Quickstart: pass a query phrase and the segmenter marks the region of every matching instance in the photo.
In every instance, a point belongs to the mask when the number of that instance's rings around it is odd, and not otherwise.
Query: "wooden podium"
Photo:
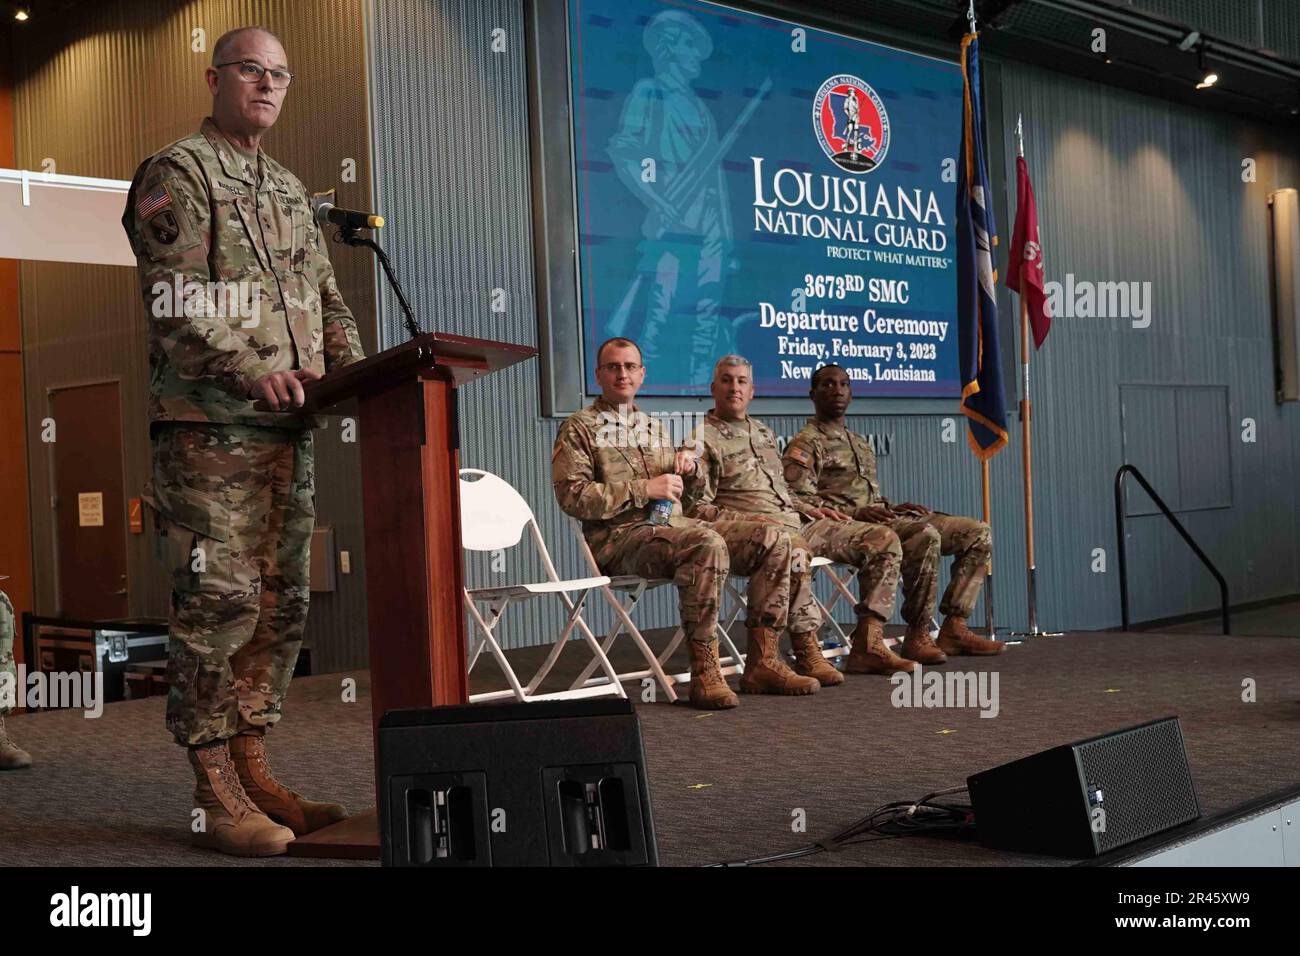
[[[459,499],[459,442],[455,388],[535,356],[535,348],[440,333],[429,333],[336,371],[306,386],[305,413],[357,416],[361,453],[373,735],[386,711],[467,702],[466,639],[462,601],[463,573]],[[290,856],[379,859],[378,816],[373,808],[290,843]]]

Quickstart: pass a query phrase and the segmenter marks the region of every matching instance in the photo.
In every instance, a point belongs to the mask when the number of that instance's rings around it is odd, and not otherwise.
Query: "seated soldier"
[[[747,625],[751,649],[739,687],[746,693],[810,694],[819,689],[819,680],[795,674],[773,653],[754,654],[754,647],[775,648],[775,637],[787,626],[804,633],[818,630],[821,616],[812,598],[806,559],[795,558],[790,537],[779,527],[741,520],[710,524],[681,516],[682,473],[694,468],[694,457],[680,451],[663,425],[637,408],[633,402],[646,374],[637,345],[629,339],[613,338],[599,347],[596,376],[603,393],[593,404],[571,416],[560,428],[553,448],[552,483],[562,511],[582,521],[583,533],[603,574],[669,578],[677,584],[691,664],[690,704],[701,709],[731,708],[739,702],[723,679],[719,665],[717,629],[720,602],[728,573],[749,576]]]
[[[731,355],[721,358],[715,366],[712,390],[715,405],[693,437],[700,460],[686,481],[683,507],[688,515],[712,521],[757,517],[784,527],[815,554],[859,568],[860,601],[855,607],[858,619],[845,669],[850,673],[877,673],[910,672],[916,665],[895,655],[883,641],[883,626],[893,612],[901,557],[899,537],[887,527],[859,522],[831,507],[803,505],[787,489],[775,437],[766,425],[746,413],[754,392],[751,364],[741,356]],[[799,673],[811,673],[827,666],[814,634],[791,636]]]
[[[883,523],[896,531],[902,545],[903,617],[908,625],[901,655],[923,664],[942,664],[948,655],[990,655],[1002,652],[1005,643],[976,636],[966,625],[982,586],[991,552],[991,530],[985,523],[969,518],[949,515],[910,503],[891,505],[881,494],[874,454],[866,439],[846,429],[845,416],[852,397],[850,378],[840,366],[827,364],[814,374],[810,393],[817,413],[788,445],[784,455],[784,479],[797,499],[807,508],[826,507],[839,509],[861,520]],[[929,623],[934,613],[941,555],[954,555],[951,579],[940,606],[944,618],[937,644],[929,637]]]

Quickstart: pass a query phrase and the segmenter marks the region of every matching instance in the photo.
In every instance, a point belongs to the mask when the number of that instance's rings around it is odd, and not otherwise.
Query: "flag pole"
[[[1025,288],[1027,281],[1023,270],[1020,275],[1019,306],[1021,341],[1022,397],[1020,403],[1026,547],[1028,630],[1023,632],[1013,632],[1013,636],[1062,636],[1062,632],[1045,632],[1039,630],[1036,614],[1036,568],[1033,520],[1034,515],[1033,494],[1031,433],[1032,411],[1029,366],[1030,360],[1029,311]],[[1017,118],[1017,138],[1018,158],[1024,156],[1022,115]]]
[[[985,595],[985,620],[987,636],[992,640],[995,636],[992,558],[991,554],[986,566]],[[981,463],[982,481],[982,517],[985,524],[991,528],[990,464],[988,459],[983,459]]]
[[[995,628],[993,590],[992,561],[991,555],[986,567],[986,573],[984,593],[986,633],[990,639],[995,637]],[[991,527],[990,467],[988,458],[981,457],[982,516],[984,523]],[[975,0],[969,0],[967,15],[970,34],[978,36],[978,30]],[[980,135],[977,128],[974,135]]]
[[[991,555],[986,567],[986,576],[984,592],[985,604],[985,619],[986,633],[991,640],[995,637],[995,619],[994,615],[992,559]],[[987,526],[991,527],[990,467],[988,458],[984,458],[981,463],[982,507],[982,519]],[[975,0],[969,0],[967,17],[971,34],[978,34]]]

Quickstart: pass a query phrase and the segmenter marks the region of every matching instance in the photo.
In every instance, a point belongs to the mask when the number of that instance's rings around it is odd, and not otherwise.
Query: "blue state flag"
[[[973,451],[982,460],[988,460],[1008,443],[1007,420],[1000,358],[995,291],[997,278],[991,250],[997,243],[985,157],[977,34],[967,34],[962,42],[962,65],[965,92],[958,178],[956,224],[957,298],[959,366],[962,388],[961,408],[969,423],[969,440]]]

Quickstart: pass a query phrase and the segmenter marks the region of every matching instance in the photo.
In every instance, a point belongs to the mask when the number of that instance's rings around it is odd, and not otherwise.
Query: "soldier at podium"
[[[598,349],[596,377],[603,393],[593,404],[571,416],[561,427],[553,449],[552,482],[560,509],[582,521],[583,533],[603,573],[671,578],[680,590],[680,613],[691,663],[690,704],[701,709],[727,709],[739,703],[721,675],[716,632],[721,599],[728,573],[749,576],[748,611],[749,652],[740,685],[741,693],[812,694],[822,685],[818,677],[796,674],[778,657],[775,638],[788,626],[793,634],[812,635],[820,628],[820,614],[812,597],[806,558],[795,550],[785,529],[773,524],[741,520],[706,523],[681,516],[682,476],[695,464],[692,455],[679,451],[664,425],[637,408],[633,401],[647,374],[638,346],[629,339],[615,337]],[[843,678],[818,655],[818,659],[832,676],[825,683],[837,683]]]
[[[305,400],[301,383],[364,357],[353,316],[341,296],[302,182],[259,147],[277,119],[293,77],[279,39],[262,28],[241,28],[219,38],[204,76],[213,98],[211,115],[197,131],[142,162],[132,183],[122,221],[135,251],[149,322],[153,505],[159,514],[159,549],[170,575],[171,603],[166,727],[187,750],[196,777],[195,804],[202,812],[194,842],[223,852],[247,856],[282,854],[292,839],[347,816],[341,805],[308,801],[275,779],[266,758],[264,735],[278,720],[303,637],[309,602],[308,559],[315,512],[312,423],[292,411]]]

